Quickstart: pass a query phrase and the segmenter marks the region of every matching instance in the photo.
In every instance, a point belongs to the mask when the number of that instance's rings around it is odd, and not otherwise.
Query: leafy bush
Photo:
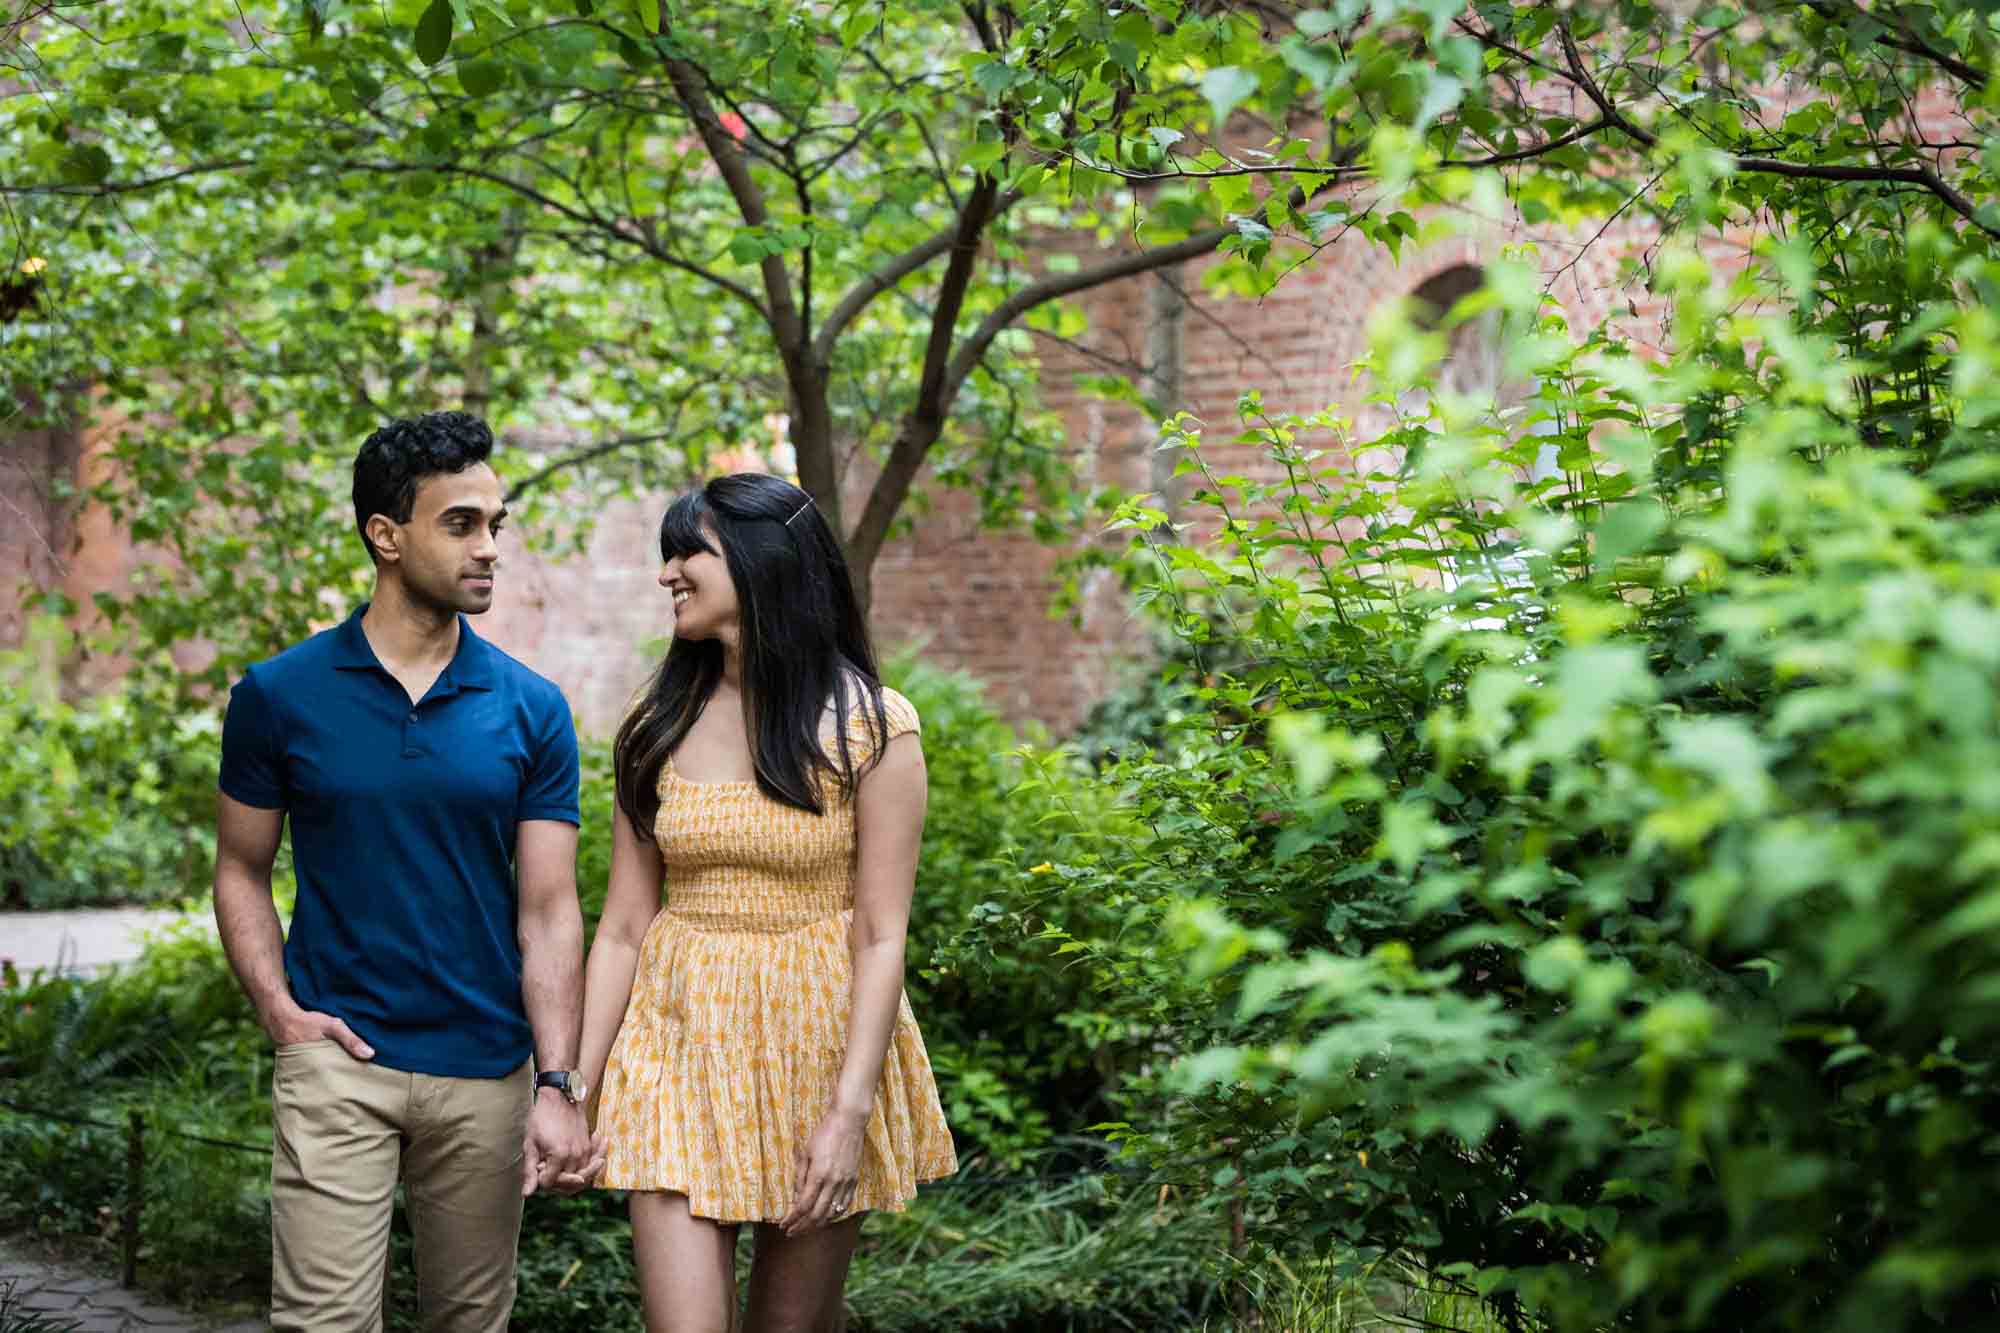
[[[930,796],[911,919],[907,988],[938,1078],[946,1115],[966,1155],[981,1155],[1015,1171],[1054,1137],[1102,1116],[1108,1084],[1093,1037],[1087,979],[1081,975],[1050,975],[1045,950],[1028,932],[1000,938],[983,927],[999,913],[995,883],[1042,841],[1044,826],[1082,817],[1033,781],[1014,729],[999,718],[972,678],[907,660],[892,664],[891,682],[913,702],[922,717]]]
[[[155,685],[139,684],[76,705],[63,700],[52,663],[68,657],[68,636],[54,620],[36,620],[26,648],[0,653],[0,804],[9,814],[0,824],[0,906],[54,908],[121,902],[172,904],[201,894],[213,875],[213,786],[219,758],[219,722],[211,711],[184,711]]]
[[[576,870],[579,898],[585,921],[586,941],[593,937],[603,909],[608,883],[611,849],[611,821],[615,800],[615,780],[610,742],[607,738],[579,736],[580,786],[580,824]]]
[[[261,1049],[265,1039],[205,918],[190,918],[153,936],[140,960],[91,979],[65,975],[31,977],[0,993],[0,1075],[15,1085],[68,1097],[84,1093],[102,1081],[174,1068],[209,1056],[247,1062]]]
[[[79,1241],[112,1256],[118,1244],[116,1221],[126,1199],[126,1116],[137,1109],[147,1124],[141,1257],[147,1279],[171,1297],[215,1303],[260,1303],[268,1290],[268,1156],[255,1150],[269,1145],[269,1049],[206,922],[194,921],[155,937],[141,961],[96,977],[37,977],[0,993],[0,1071],[16,1109],[0,1109],[0,1229]],[[51,1111],[68,1122],[41,1119],[32,1111]]]
[[[1873,448],[1845,407],[1851,367],[1796,313],[1722,317],[1730,294],[1680,263],[1686,351],[1649,371],[1602,344],[1577,353],[1547,319],[1518,341],[1537,388],[1511,421],[1442,397],[1373,444],[1403,464],[1377,471],[1305,447],[1345,430],[1334,418],[1272,419],[1246,399],[1247,434],[1276,464],[1276,484],[1209,475],[1186,423],[1176,435],[1220,519],[1211,545],[1156,543],[1160,513],[1128,505],[1119,522],[1142,536],[1132,559],[1208,677],[1193,690],[1202,707],[1103,771],[1147,837],[1063,827],[1043,875],[1016,872],[1011,919],[1117,904],[1120,932],[1068,932],[1108,1011],[1154,1033],[1154,1054],[1133,1069],[1131,1122],[1114,1131],[1153,1162],[1200,1168],[1244,1201],[1252,1237],[1308,1236],[1331,1252],[1402,1253],[1486,1298],[1507,1326],[1867,1330],[1980,1326],[2000,1318],[2000,1233],[1986,1199],[2000,1166],[2000,1095],[1988,1057],[2000,1020],[2000,842],[2000,525],[1989,427],[2000,411],[1984,311],[1962,311],[1956,401],[1922,456]],[[1552,444],[1561,472],[1537,479],[1536,460]]]

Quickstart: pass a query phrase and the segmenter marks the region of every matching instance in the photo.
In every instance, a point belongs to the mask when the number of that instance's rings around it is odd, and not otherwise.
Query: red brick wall
[[[38,430],[10,435],[0,453],[0,646],[21,643],[26,613],[17,594],[59,586],[75,552],[75,535],[68,508],[57,496],[53,482],[75,476],[82,442],[74,431]]]

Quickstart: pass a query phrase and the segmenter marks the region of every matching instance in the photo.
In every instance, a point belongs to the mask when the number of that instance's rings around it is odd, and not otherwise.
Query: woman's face
[[[718,553],[721,544],[710,524],[703,524],[703,532],[714,551],[701,550],[668,559],[658,580],[673,596],[674,637],[688,639],[720,639],[734,644],[739,621],[739,602],[725,559]]]

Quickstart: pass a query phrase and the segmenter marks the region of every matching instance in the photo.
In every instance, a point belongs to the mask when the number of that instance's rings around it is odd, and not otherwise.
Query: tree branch
[[[1891,10],[1889,15],[1857,10],[1850,11],[1879,23],[1891,15],[1902,34],[1901,39],[1879,34],[1874,43],[1926,59],[1977,89],[1984,90],[1988,82],[1988,74],[1962,60],[1928,45],[1914,34],[1907,15]],[[1811,10],[1830,25],[1840,25],[1844,21],[1834,5],[1823,0],[1803,0],[1804,7]]]
[[[769,216],[763,194],[748,170],[747,160],[733,136],[724,129],[706,93],[703,76],[697,68],[680,57],[662,57],[671,83],[731,194],[747,226],[763,227]],[[806,337],[782,255],[768,253],[759,263],[767,300],[762,308],[782,354],[790,361],[805,350]]]
[[[982,233],[996,212],[1000,194],[999,183],[991,174],[982,174],[968,196],[950,243],[951,258],[940,284],[916,398],[903,421],[848,544],[851,562],[866,571],[872,564],[928,450],[941,432],[944,419],[964,372],[952,373],[956,360],[950,357],[951,343],[976,261]]]
[[[640,435],[620,437],[598,443],[562,456],[513,486],[504,497],[506,503],[512,504],[531,491],[541,487],[563,472],[624,449],[664,442],[681,437],[678,429]],[[677,406],[676,415],[685,402],[684,398]]]
[[[1087,159],[1067,150],[1051,156],[1069,158],[1091,171],[1132,182],[1141,183],[1280,175],[1342,179],[1360,178],[1369,174],[1370,168],[1349,163],[1320,166],[1278,163],[1260,165],[1236,163],[1224,168],[1195,170],[1143,171]],[[1474,159],[1440,159],[1435,165],[1437,169],[1484,169],[1538,158],[1614,126],[1614,121],[1601,117],[1553,139],[1521,148]]]
[[[244,159],[193,164],[158,176],[123,182],[102,182],[95,184],[41,184],[19,185],[0,183],[0,194],[33,195],[105,196],[143,191],[194,175],[244,169],[256,165],[254,160]]]
[[[1981,231],[2000,239],[2000,228],[1980,220],[1971,201],[1927,166],[1905,167],[1796,163],[1780,159],[1731,153],[1737,170],[1791,178],[1864,183],[1892,182],[1916,185],[1925,189]],[[1616,109],[1586,69],[1567,24],[1556,25],[1573,80],[1610,124],[1649,148],[1657,145],[1657,136],[1637,126]]]
[[[499,172],[458,164],[408,163],[351,159],[333,163],[338,169],[392,175],[428,172],[443,175],[456,175],[495,184],[567,218],[585,228],[635,248],[654,259],[708,283],[746,303],[761,316],[769,316],[755,293],[736,281],[689,261],[642,235],[627,230],[594,211],[567,204],[538,189]],[[243,159],[195,164],[153,177],[136,180],[103,182],[92,185],[0,185],[0,195],[55,195],[105,198],[152,189],[193,175],[248,169],[258,164],[253,159]]]
[[[839,336],[876,297],[951,248],[961,229],[961,220],[956,220],[931,237],[885,263],[858,281],[845,293],[815,337],[812,347],[813,357],[822,364],[827,361]],[[1019,191],[1009,191],[994,205],[989,222],[1003,214],[1023,197]]]
[[[1212,252],[1236,230],[1232,227],[1215,227],[1195,234],[1177,243],[1128,254],[1100,265],[1073,273],[1051,275],[1018,291],[993,310],[964,341],[953,356],[945,383],[953,395],[995,336],[1028,311],[1040,305],[1080,291],[1183,262]]]

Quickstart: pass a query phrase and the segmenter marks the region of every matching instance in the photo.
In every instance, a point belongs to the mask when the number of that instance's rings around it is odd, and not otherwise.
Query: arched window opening
[[[1500,339],[1498,311],[1488,309],[1447,329],[1447,351],[1438,371],[1438,388],[1464,395],[1482,397],[1499,394],[1504,363]],[[1418,286],[1410,295],[1413,321],[1425,331],[1441,329],[1456,303],[1480,289],[1485,279],[1481,266],[1462,263],[1442,271]]]
[[[1414,289],[1410,295],[1413,321],[1420,330],[1445,330],[1448,347],[1435,375],[1438,389],[1471,398],[1491,401],[1501,412],[1517,406],[1534,391],[1533,381],[1509,380],[1505,373],[1505,333],[1501,311],[1489,308],[1446,328],[1447,317],[1460,300],[1480,289],[1486,279],[1481,265],[1460,263],[1437,273]],[[1552,442],[1541,449],[1521,480],[1532,482],[1557,475],[1557,446]],[[1527,428],[1530,434],[1548,434],[1553,423],[1539,422]],[[1422,411],[1422,395],[1404,406]]]

